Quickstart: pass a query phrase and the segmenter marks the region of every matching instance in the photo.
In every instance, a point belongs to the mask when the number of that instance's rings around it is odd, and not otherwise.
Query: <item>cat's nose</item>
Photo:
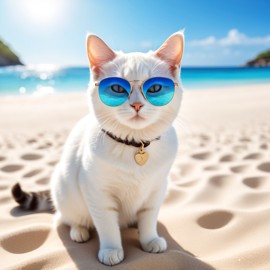
[[[135,103],[130,104],[131,108],[132,106],[136,112],[140,112],[139,111],[143,106],[143,104],[139,102]]]

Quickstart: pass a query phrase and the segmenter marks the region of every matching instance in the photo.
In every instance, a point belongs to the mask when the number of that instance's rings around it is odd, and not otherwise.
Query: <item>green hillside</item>
[[[268,51],[260,52],[262,53],[258,54],[256,58],[252,60],[247,62],[246,65],[247,66],[256,66],[261,67],[266,66],[270,66],[270,50],[266,50]]]
[[[1,40],[0,41],[0,66],[20,65],[22,65],[22,63],[17,55]]]
[[[270,50],[263,52],[259,54],[256,58],[257,59],[265,59],[270,60]]]

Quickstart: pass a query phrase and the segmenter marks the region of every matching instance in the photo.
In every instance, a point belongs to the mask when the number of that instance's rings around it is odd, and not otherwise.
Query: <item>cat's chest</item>
[[[117,142],[114,140],[103,134],[94,141],[96,142],[83,149],[88,149],[84,154],[82,159],[84,171],[89,179],[94,183],[106,187],[109,185],[112,189],[118,188],[120,193],[123,186],[124,192],[130,192],[129,196],[130,198],[133,193],[135,197],[141,192],[145,192],[148,186],[150,191],[154,186],[159,184],[166,179],[177,152],[177,141],[174,130],[165,134],[158,140],[151,142],[151,144],[142,151],[140,151],[140,147],[136,147]],[[135,160],[139,158],[142,154],[142,160]]]
[[[144,148],[127,145],[115,141],[110,138],[103,138],[98,142],[98,146],[93,150],[93,158],[97,158],[97,161],[103,162],[109,166],[111,166],[116,169],[131,172],[139,177],[142,174],[147,174],[156,172],[172,163],[174,159],[177,149],[177,140],[174,132],[170,132],[173,134],[167,134],[159,140],[153,141],[149,146]]]

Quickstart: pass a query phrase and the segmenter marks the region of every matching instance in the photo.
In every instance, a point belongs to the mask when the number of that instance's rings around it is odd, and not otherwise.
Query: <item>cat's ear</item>
[[[92,69],[96,72],[98,72],[99,71],[101,66],[106,63],[113,60],[116,56],[115,52],[100,38],[97,36],[93,34],[89,34],[87,37],[87,52],[90,65],[91,69]]]
[[[174,69],[175,67],[179,67],[182,58],[184,47],[184,31],[179,31],[170,36],[162,45],[159,49],[157,49],[154,53],[157,57],[167,62],[170,66],[170,68]]]

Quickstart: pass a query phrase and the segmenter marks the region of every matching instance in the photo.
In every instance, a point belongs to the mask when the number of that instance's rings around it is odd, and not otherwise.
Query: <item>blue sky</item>
[[[270,0],[203,0],[178,0],[155,0],[42,0],[0,0],[0,37],[15,50],[26,64],[86,65],[88,64],[85,49],[85,37],[88,32],[96,33],[106,41],[114,50],[121,50],[125,52],[156,50],[169,35],[185,27],[186,43],[183,66],[218,66],[241,65],[261,51],[270,48],[270,18],[269,14]]]

